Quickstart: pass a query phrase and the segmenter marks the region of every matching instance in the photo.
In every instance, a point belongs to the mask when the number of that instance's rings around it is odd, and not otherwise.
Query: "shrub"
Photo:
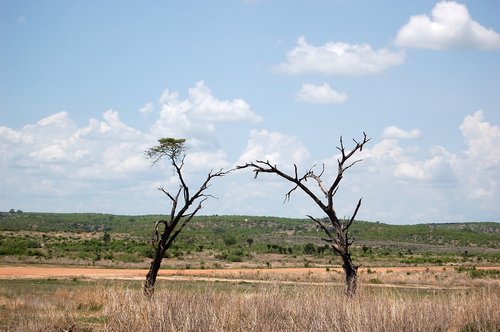
[[[304,245],[304,249],[303,250],[305,254],[315,254],[316,252],[316,246],[312,243],[308,243]]]
[[[382,284],[382,281],[380,279],[376,278],[371,278],[369,281],[369,283],[374,284]]]
[[[236,238],[232,235],[225,235],[223,239],[225,245],[228,246],[232,246],[236,244],[237,242]]]

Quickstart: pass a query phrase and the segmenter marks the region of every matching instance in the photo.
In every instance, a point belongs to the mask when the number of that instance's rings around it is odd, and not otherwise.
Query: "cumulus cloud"
[[[251,111],[249,104],[242,99],[239,98],[231,100],[219,100],[212,95],[211,91],[202,80],[196,83],[195,87],[189,89],[189,100],[192,105],[191,111],[196,119],[214,122],[225,122],[244,121],[257,122],[261,121],[261,117]]]
[[[215,145],[215,128],[218,123],[245,122],[256,123],[262,120],[260,116],[253,112],[247,102],[239,98],[231,100],[221,100],[213,96],[211,91],[203,81],[198,81],[195,86],[189,89],[188,94],[188,98],[183,100],[179,97],[179,93],[174,91],[165,90],[159,100],[160,112],[160,117],[153,126],[152,131],[156,136],[161,136],[184,137],[190,139],[190,143],[194,146],[207,145]]]
[[[197,171],[201,172],[205,174],[211,169],[213,170],[226,169],[231,167],[230,163],[227,160],[227,156],[224,150],[219,149],[215,151],[203,151],[191,152],[187,154],[186,161],[187,171]]]
[[[398,65],[404,62],[405,54],[403,51],[394,52],[386,48],[374,50],[367,44],[351,44],[339,42],[329,42],[321,46],[315,46],[308,43],[304,37],[300,37],[297,42],[297,46],[288,52],[286,58],[285,62],[277,66],[277,71],[289,74],[318,73],[328,75],[349,75],[356,76],[378,74],[382,72],[391,66]]]
[[[409,131],[406,131],[399,128],[395,126],[389,126],[384,129],[382,137],[385,139],[414,139],[420,137],[420,130],[418,129],[413,129]]]
[[[500,164],[500,150],[498,147],[498,143],[500,140],[500,130],[499,126],[490,124],[491,123],[485,121],[484,112],[482,111],[478,111],[473,114],[466,116],[459,128],[463,136],[468,147],[465,153],[472,160],[485,161],[484,166],[486,167]]]
[[[278,164],[288,166],[300,163],[309,157],[309,153],[302,143],[297,137],[291,136],[276,132],[272,132],[265,130],[252,130],[245,150],[239,159],[238,164],[243,164],[257,160],[269,161],[273,164]]]
[[[463,216],[473,210],[478,215],[473,217],[485,220],[494,220],[500,211],[497,203],[500,199],[499,185],[500,173],[500,148],[497,143],[500,138],[500,127],[487,121],[483,111],[478,111],[465,117],[458,129],[464,137],[465,147],[462,151],[451,151],[443,146],[433,146],[426,150],[416,150],[412,147],[406,147],[400,139],[418,137],[417,132],[410,134],[413,130],[408,132],[386,128],[381,140],[374,145],[366,147],[359,157],[363,159],[362,164],[353,171],[358,172],[354,178],[346,177],[348,188],[362,188],[363,197],[367,198],[365,202],[370,218],[393,219],[399,214],[407,215],[407,221],[417,222],[428,221],[454,221],[471,219]],[[378,208],[387,205],[387,210]]]
[[[407,24],[404,25],[398,32],[395,42],[396,46],[405,47],[424,48],[441,50],[450,49],[464,49],[468,48],[489,49],[495,49],[500,48],[500,34],[491,29],[485,27],[472,19],[466,6],[453,1],[441,1],[434,6],[431,16],[425,14],[412,16]]]
[[[145,144],[151,142],[152,137],[126,125],[121,121],[117,112],[110,110],[103,114],[104,122],[91,118],[87,127],[78,128],[66,112],[57,113],[42,119],[33,125],[27,125],[18,131],[4,127],[0,129],[0,137],[9,139],[14,145],[3,145],[1,150],[2,160],[11,160],[2,165],[11,171],[17,167],[27,168],[48,177],[65,175],[68,179],[85,178],[113,179],[131,171],[142,169],[147,163],[136,157],[134,152],[141,156]]]
[[[150,102],[139,109],[139,113],[144,114],[142,115],[147,115],[153,112],[154,108],[154,104]]]
[[[375,160],[379,162],[387,161],[391,162],[395,160],[405,160],[406,150],[401,147],[397,139],[383,139],[372,147],[370,148],[365,148],[362,154],[363,158],[369,158]]]
[[[500,138],[500,126],[493,125],[485,120],[483,111],[478,111],[471,115],[467,116],[460,126],[460,130],[468,147],[464,152],[462,159],[464,163],[460,164],[460,170],[468,182],[469,194],[470,198],[483,201],[486,205],[491,202],[490,206],[496,206],[495,201],[498,202],[500,198],[499,188],[500,170],[500,147],[497,145]]]
[[[0,171],[3,175],[0,180],[2,208],[6,208],[5,204],[23,205],[23,209],[49,211],[107,211],[103,205],[105,200],[111,205],[113,200],[127,199],[121,196],[130,189],[139,185],[141,180],[149,176],[150,162],[143,157],[143,151],[154,142],[154,138],[123,123],[117,112],[110,110],[103,113],[102,119],[90,119],[87,126],[80,127],[64,112],[57,113],[42,119],[36,123],[27,125],[18,130],[0,126]]]
[[[347,99],[347,94],[337,91],[333,89],[326,83],[322,85],[303,84],[301,88],[296,95],[296,99],[300,101],[312,103],[318,103],[322,104],[331,103],[344,103]]]
[[[157,133],[139,131],[122,121],[118,112],[110,110],[82,126],[77,125],[66,112],[57,113],[18,129],[0,127],[0,188],[0,209],[20,208],[24,210],[75,211],[90,211],[122,213],[148,213],[164,209],[163,197],[156,192],[155,187],[177,188],[177,183],[166,165],[151,169],[150,162],[144,158],[143,151],[157,142]],[[395,222],[418,222],[470,220],[471,210],[477,219],[494,220],[499,214],[500,148],[497,143],[500,139],[500,127],[487,121],[484,111],[478,111],[465,117],[458,129],[464,137],[464,149],[451,151],[444,146],[433,146],[416,150],[403,140],[418,138],[421,132],[416,129],[404,130],[394,126],[385,129],[379,141],[372,140],[357,157],[364,160],[347,171],[336,200],[339,215],[349,215],[358,199],[363,196],[363,204],[359,218]],[[216,183],[210,193],[220,199],[213,210],[207,209],[204,213],[292,214],[299,215],[319,213],[310,199],[297,192],[292,203],[284,210],[281,204],[285,193],[292,188],[277,177],[261,177],[256,181],[238,171]],[[297,164],[299,171],[312,166],[309,153],[299,137],[266,130],[252,130],[236,165],[257,160],[267,160],[293,175],[293,164]],[[190,148],[185,165],[186,177],[190,184],[196,185],[210,169],[228,168],[236,164],[228,159],[225,149],[210,147],[206,148]],[[173,92],[164,92],[162,101],[178,111],[172,115],[182,114],[190,121],[197,119],[193,112],[194,97],[182,100]],[[336,156],[325,160],[325,182],[336,176]],[[189,110],[187,116],[179,110]]]
[[[416,155],[417,150],[412,147],[403,147],[400,143],[400,139],[410,139],[419,137],[421,132],[416,129],[407,132],[395,127],[387,127],[382,136],[383,139],[371,148],[366,148],[361,157],[377,165],[373,169],[379,169],[383,167],[390,172],[393,177],[401,181],[417,182],[438,185],[453,183],[457,178],[454,164],[456,163],[455,156],[447,151],[444,147],[438,146],[434,146],[427,151],[431,155],[422,159]]]
[[[150,114],[155,108],[161,111],[153,115],[158,117],[149,131],[141,131],[123,122],[118,112],[113,110],[105,111],[100,118],[91,118],[86,125],[79,126],[72,120],[67,112],[56,113],[18,129],[0,127],[0,186],[3,190],[0,196],[0,209],[8,209],[12,201],[14,205],[25,210],[80,211],[127,213],[144,213],[152,209],[129,203],[137,200],[146,205],[155,198],[155,186],[178,186],[169,169],[168,163],[159,164],[160,171],[152,171],[150,161],[145,158],[144,151],[156,143],[158,138],[171,136],[187,138],[189,152],[185,160],[185,174],[191,184],[196,185],[211,169],[216,170],[230,167],[233,163],[229,161],[225,151],[218,146],[215,127],[223,123],[246,122],[255,123],[262,120],[243,99],[223,100],[215,97],[203,82],[199,82],[189,90],[187,99],[182,99],[177,92],[165,90],[159,99],[158,106],[148,103],[138,111],[143,114]],[[53,204],[47,205],[46,200],[54,200]],[[163,179],[157,179],[159,173]]]
[[[423,183],[432,184],[435,186],[455,184],[457,178],[453,166],[453,157],[452,159],[448,153],[444,155],[436,156],[422,161],[414,160],[411,162],[400,162],[395,166],[394,175],[397,179],[405,181],[414,181]]]

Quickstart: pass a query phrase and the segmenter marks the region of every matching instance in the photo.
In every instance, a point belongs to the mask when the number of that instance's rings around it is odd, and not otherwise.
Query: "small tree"
[[[319,174],[315,173],[314,166],[305,172],[303,176],[299,177],[296,164],[294,167],[294,174],[291,175],[284,172],[268,161],[257,160],[256,162],[249,163],[236,167],[239,169],[248,168],[252,168],[255,174],[255,179],[261,173],[272,173],[294,184],[294,186],[285,196],[285,201],[289,200],[292,192],[299,188],[309,196],[321,209],[326,215],[327,219],[317,219],[309,215],[307,216],[316,223],[324,232],[328,236],[322,239],[327,242],[335,252],[341,256],[343,262],[342,266],[345,274],[346,295],[351,296],[355,295],[357,284],[357,271],[359,266],[353,263],[349,249],[353,242],[350,235],[349,230],[356,216],[361,205],[361,200],[360,198],[351,217],[344,220],[338,218],[333,202],[333,198],[337,192],[345,171],[361,160],[349,161],[355,153],[362,150],[364,145],[371,140],[363,132],[363,139],[359,142],[354,139],[355,145],[351,150],[346,150],[343,143],[342,137],[340,137],[340,146],[336,148],[339,150],[341,155],[337,161],[338,165],[337,175],[329,187],[326,187],[322,177],[324,170],[324,166]],[[306,183],[308,179],[312,179],[316,183],[324,197],[324,201],[310,189]]]
[[[251,247],[254,241],[254,239],[252,238],[247,238],[246,241],[249,247]]]
[[[236,244],[237,242],[237,240],[235,236],[228,234],[229,235],[225,235],[223,239],[224,244],[228,247],[230,247]]]
[[[201,185],[194,193],[190,192],[189,187],[184,178],[182,170],[186,154],[185,139],[165,138],[158,139],[159,145],[154,146],[145,152],[146,156],[155,164],[165,157],[166,157],[172,166],[179,182],[179,187],[176,193],[171,193],[161,187],[157,188],[166,195],[171,200],[171,208],[170,215],[167,219],[156,221],[151,242],[155,251],[143,288],[144,292],[147,296],[152,296],[154,292],[154,287],[158,272],[160,268],[162,260],[166,252],[171,246],[176,238],[182,230],[202,207],[202,203],[212,195],[204,193],[209,187],[212,180],[217,177],[222,177],[230,171],[220,170],[216,172],[210,171]]]

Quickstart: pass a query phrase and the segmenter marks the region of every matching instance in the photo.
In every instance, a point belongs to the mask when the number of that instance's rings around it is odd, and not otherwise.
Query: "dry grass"
[[[311,287],[282,288],[268,285],[250,293],[231,292],[223,293],[215,293],[208,289],[199,293],[171,292],[161,292],[152,300],[147,300],[137,291],[119,289],[112,293],[104,311],[107,318],[106,330],[113,331],[294,331],[498,331],[500,327],[500,299],[497,293],[490,294],[484,291],[464,292],[449,294],[444,293],[430,296],[411,296],[390,292],[373,293],[363,290],[355,299],[347,300],[338,289]]]
[[[449,269],[440,271],[421,271],[408,274],[381,270],[374,273],[365,272],[360,275],[361,283],[358,295],[351,300],[345,297],[341,286],[279,283],[281,279],[286,280],[286,275],[279,276],[278,280],[263,284],[207,282],[182,282],[164,281],[159,284],[154,299],[147,299],[142,294],[139,282],[124,281],[87,283],[80,280],[38,281],[2,281],[0,288],[0,330],[11,331],[63,331],[71,328],[73,332],[82,331],[304,331],[500,331],[500,281],[493,279],[473,279]],[[378,288],[370,287],[370,279],[378,279],[381,284],[374,285],[403,284],[437,285],[442,286],[460,282],[467,289],[411,289],[386,287]],[[321,276],[308,275],[302,276],[302,280],[341,280],[342,274],[325,271]],[[298,276],[291,275],[289,281],[297,280]],[[241,279],[253,276],[240,275]]]
[[[483,278],[471,279],[464,273],[458,273],[454,267],[408,268],[396,268],[363,268],[358,271],[358,278],[360,283],[373,284],[372,280],[377,280],[377,284],[391,286],[418,286],[430,288],[459,288],[482,287],[496,287],[500,288],[500,280],[492,278]],[[218,270],[176,270],[174,275],[182,277],[215,278],[234,280],[263,281],[272,282],[308,283],[335,284],[343,284],[344,280],[344,275],[341,268],[313,268],[291,269],[280,268],[282,269],[246,269],[228,270],[224,269]]]

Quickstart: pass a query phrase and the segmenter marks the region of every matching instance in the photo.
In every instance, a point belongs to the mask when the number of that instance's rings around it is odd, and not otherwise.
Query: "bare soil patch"
[[[233,269],[161,269],[159,275],[159,279],[181,279],[185,277],[192,279],[208,280],[213,279],[228,279],[236,281],[276,280],[285,281],[284,276],[292,276],[305,275],[309,276],[322,275],[326,273],[342,273],[342,268],[311,268],[302,267],[298,268],[255,268]],[[79,278],[102,279],[122,279],[139,280],[145,277],[147,269],[118,269],[108,268],[53,266],[29,265],[27,266],[0,266],[0,279],[7,279],[30,278],[36,279],[51,278],[70,278],[75,277]],[[385,267],[363,268],[358,269],[360,274],[369,273],[403,273],[426,272],[437,272],[454,268],[452,267],[435,266],[423,267],[402,267]],[[500,266],[486,266],[475,268],[486,270],[500,270]]]

